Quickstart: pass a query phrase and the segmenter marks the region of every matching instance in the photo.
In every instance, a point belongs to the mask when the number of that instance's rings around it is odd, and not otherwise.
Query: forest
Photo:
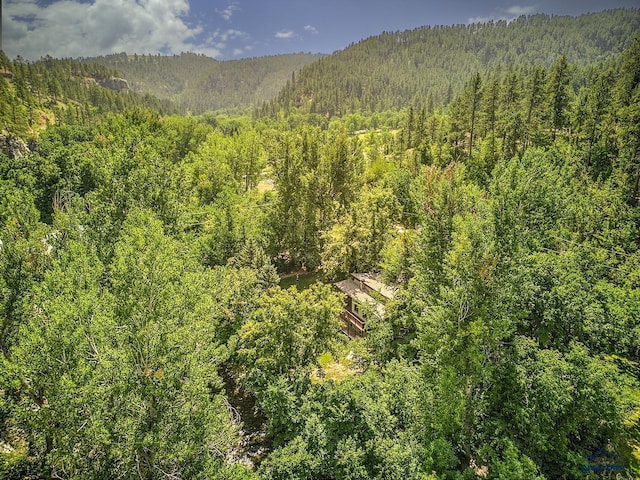
[[[402,109],[410,105],[423,105],[429,110],[449,104],[473,73],[501,70],[515,66],[549,66],[561,55],[565,55],[570,63],[581,66],[603,61],[621,52],[640,28],[640,11],[615,9],[577,17],[538,15],[522,16],[510,22],[504,20],[464,25],[442,26],[428,26],[408,31],[384,32],[377,36],[368,38],[304,67],[296,78],[291,79],[277,97],[261,106],[260,115],[272,115],[280,110],[298,109],[310,113],[341,115],[352,113],[374,114],[381,111]]]
[[[186,53],[171,56],[155,55],[129,55],[122,53],[101,57],[80,59],[84,64],[98,64],[117,71],[128,79],[133,91],[143,94],[150,94],[158,98],[172,100],[181,112],[197,114],[218,110],[240,110],[269,101],[279,93],[294,72],[323,56],[302,53],[270,56],[236,60],[218,61],[206,56]]]
[[[640,41],[637,9],[575,18],[569,30],[563,18],[524,17],[503,27],[518,33],[527,21],[599,41],[600,52],[548,42],[535,59],[514,58],[493,36],[482,41],[496,52],[496,64],[466,64],[462,84],[423,89],[418,83],[406,97],[370,89],[377,103],[366,104],[333,82],[334,66],[366,45],[397,34],[385,34],[313,62],[295,74],[272,101],[240,111],[182,115],[178,104],[144,93],[104,88],[104,79],[121,78],[122,73],[102,64],[47,58],[32,63],[0,56],[0,437],[0,477],[6,479],[139,479],[312,480],[631,479],[640,477]],[[354,272],[375,272],[398,290],[383,316],[369,315],[364,336],[350,339],[340,331],[344,297],[332,284]],[[295,103],[305,83],[339,103]],[[431,30],[466,42],[466,26]],[[313,279],[284,286],[287,275]],[[407,51],[399,41],[390,58]]]

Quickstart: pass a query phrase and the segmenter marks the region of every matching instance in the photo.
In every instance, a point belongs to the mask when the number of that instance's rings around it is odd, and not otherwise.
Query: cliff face
[[[120,93],[124,92],[125,93],[130,91],[129,83],[126,79],[115,77],[110,77],[99,81],[99,85],[103,87]]]
[[[17,159],[21,157],[30,153],[29,149],[23,140],[18,137],[6,132],[2,132],[0,135],[0,151],[1,151],[11,158]]]

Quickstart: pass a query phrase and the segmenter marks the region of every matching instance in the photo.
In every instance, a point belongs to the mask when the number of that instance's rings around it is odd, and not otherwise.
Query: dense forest
[[[403,108],[409,105],[424,105],[428,110],[448,104],[474,73],[500,70],[515,65],[550,66],[562,52],[573,65],[580,66],[604,60],[626,48],[633,37],[640,29],[640,11],[618,9],[577,17],[540,15],[522,16],[510,22],[503,21],[464,25],[424,27],[404,32],[385,32],[375,37],[368,38],[343,50],[305,67],[295,79],[290,81],[277,98],[265,104],[260,113],[271,116],[282,109],[301,108],[304,112],[335,115],[342,115],[357,112],[371,114],[386,110]]]
[[[639,478],[640,469],[640,39],[637,35],[638,10],[580,16],[563,44],[550,44],[543,58],[510,57],[514,42],[498,36],[482,39],[502,64],[476,65],[447,102],[438,89],[416,86],[415,94],[397,104],[361,105],[348,89],[337,90],[349,115],[321,115],[304,105],[280,104],[315,69],[341,62],[352,47],[309,65],[269,104],[270,114],[178,116],[168,102],[100,85],[121,74],[103,66],[49,59],[31,64],[3,57],[1,84],[0,195],[0,477],[10,479],[55,478],[406,480]],[[339,329],[344,297],[330,284],[354,272],[377,272],[398,291],[382,316],[370,315],[365,336],[349,340]],[[383,35],[358,44],[437,32],[466,43],[470,31],[492,31],[495,23]],[[515,35],[532,21],[556,31],[569,19],[533,16],[499,27]],[[282,278],[291,273],[318,280],[285,288]],[[389,64],[408,51],[398,41]],[[341,88],[327,79],[322,91]]]
[[[128,91],[127,82],[119,77],[117,71],[95,64],[83,64],[68,60],[61,60],[47,57],[36,62],[30,63],[19,57],[12,61],[0,50],[0,114],[4,129],[17,135],[33,136],[48,125],[90,120],[108,112],[124,111],[128,108],[139,107],[151,108],[163,114],[177,113],[177,109],[171,102],[157,98],[147,94],[140,94]]]
[[[103,57],[81,59],[83,63],[98,64],[117,71],[128,80],[132,90],[142,94],[150,94],[162,99],[172,100],[181,111],[199,114],[212,110],[233,109],[254,107],[275,97],[295,72],[299,71],[302,67],[319,59],[322,55],[302,54],[289,54],[228,61],[217,61],[207,56],[186,53],[171,56],[153,55],[129,55],[122,53]]]

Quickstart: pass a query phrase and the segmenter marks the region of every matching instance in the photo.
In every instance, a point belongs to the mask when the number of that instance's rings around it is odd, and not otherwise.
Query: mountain
[[[47,126],[56,123],[69,123],[87,121],[111,113],[139,107],[155,110],[162,114],[177,113],[174,103],[150,95],[132,92],[128,82],[120,77],[117,72],[102,65],[92,64],[83,64],[72,60],[47,57],[30,64],[20,59],[12,61],[0,50],[0,125],[6,130],[21,135],[35,135]]]
[[[523,16],[513,21],[493,21],[468,25],[424,27],[404,32],[386,32],[351,45],[339,52],[306,66],[295,79],[289,82],[274,101],[263,106],[262,114],[275,114],[281,109],[300,108],[304,112],[338,115],[359,111],[365,113],[398,109],[408,105],[424,105],[428,108],[449,103],[473,73],[500,69],[506,66],[531,65],[548,66],[564,54],[572,65],[580,66],[603,60],[624,50],[640,30],[640,9],[617,9],[577,17],[544,15]]]
[[[0,58],[0,479],[74,478],[259,480],[320,479],[418,480],[640,478],[640,36],[619,55],[614,53],[631,28],[619,17],[619,28],[604,20],[588,42],[568,24],[563,43],[524,22],[511,38],[494,26],[442,29],[456,46],[435,58],[412,56],[410,62],[456,61],[459,76],[482,64],[462,47],[493,29],[483,48],[492,53],[443,109],[413,108],[332,118],[293,110],[289,117],[254,119],[245,114],[169,115],[176,103],[131,91],[134,81],[110,66],[47,58],[35,63]],[[374,53],[364,58],[373,77],[407,61],[400,34],[388,34],[390,56],[382,63]],[[311,92],[355,109],[364,91],[348,94],[327,82],[342,80],[326,71]],[[166,72],[148,84],[183,95],[189,64],[212,63],[209,58],[184,56],[185,72]],[[353,272],[380,274],[348,287],[349,301],[330,283],[346,278],[365,280]],[[246,74],[209,79],[215,91],[246,81]],[[459,80],[448,63],[441,70],[445,87]],[[289,80],[292,93],[308,79],[298,73]],[[393,298],[381,306],[383,283],[393,288]],[[278,284],[277,267],[293,281]],[[380,102],[393,99],[379,87]],[[493,69],[512,54],[514,62]]]
[[[96,63],[119,72],[126,79],[134,92],[150,94],[162,99],[172,99],[181,110],[199,113],[206,111],[242,107],[256,106],[275,97],[295,71],[299,71],[302,67],[319,59],[322,55],[300,53],[227,61],[219,61],[203,55],[188,53],[170,56],[158,55],[129,55],[122,53],[103,57],[79,59],[84,63]]]

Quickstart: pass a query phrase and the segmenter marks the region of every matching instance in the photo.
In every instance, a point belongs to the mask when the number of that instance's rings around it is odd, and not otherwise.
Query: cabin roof
[[[393,299],[397,291],[397,288],[392,287],[380,281],[379,275],[370,273],[352,273],[353,277],[364,284],[369,288],[374,291],[378,292],[381,296],[387,300]]]
[[[383,304],[361,289],[359,283],[351,279],[347,279],[334,284],[341,292],[363,304],[371,306],[381,318],[385,316],[385,309]]]

